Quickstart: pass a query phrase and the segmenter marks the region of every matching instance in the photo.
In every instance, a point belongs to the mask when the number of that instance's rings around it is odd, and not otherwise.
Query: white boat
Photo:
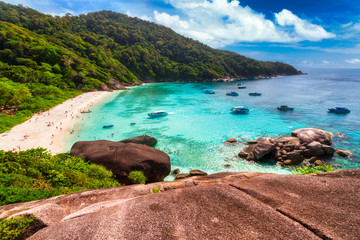
[[[214,91],[210,89],[206,89],[205,91],[204,89],[204,93],[209,94],[215,94],[215,92]]]
[[[240,114],[244,114],[249,112],[249,109],[246,107],[242,106],[239,106],[231,108],[231,110],[233,113]]]
[[[161,117],[167,116],[168,114],[166,111],[162,110],[158,111],[157,111],[150,113],[148,113],[148,116],[152,118]]]

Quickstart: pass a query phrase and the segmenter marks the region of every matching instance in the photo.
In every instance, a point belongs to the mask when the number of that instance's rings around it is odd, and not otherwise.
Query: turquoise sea
[[[222,171],[251,171],[285,173],[291,173],[291,169],[278,167],[268,163],[259,163],[247,162],[236,157],[237,153],[246,145],[240,144],[232,146],[224,145],[223,141],[233,137],[242,142],[260,137],[271,137],[288,136],[294,129],[306,127],[314,127],[326,130],[334,134],[334,144],[336,148],[349,150],[355,153],[349,158],[334,157],[331,163],[341,168],[360,168],[360,69],[301,69],[309,75],[290,76],[267,79],[251,79],[232,82],[216,83],[209,82],[205,83],[160,83],[138,86],[126,91],[120,91],[92,108],[92,113],[82,115],[84,119],[74,125],[75,134],[69,134],[65,141],[68,151],[74,142],[81,140],[105,139],[114,141],[145,134],[158,138],[157,148],[169,154],[171,161],[172,169],[180,168],[181,172],[187,172],[192,169],[198,169],[211,173]],[[339,115],[328,113],[327,108],[345,105],[353,111],[346,115]],[[247,106],[251,111],[246,115],[235,115],[231,113],[230,108],[240,105]],[[163,118],[151,119],[146,114],[158,110],[165,110],[171,114]],[[294,112],[280,112],[275,108],[280,105],[287,105],[295,107]],[[252,97],[247,94],[254,91],[263,93],[261,97]],[[204,89],[213,89],[217,94],[210,95],[202,93]],[[237,91],[240,95],[236,97],[224,95],[229,91]],[[248,87],[245,89],[237,89],[237,82],[242,82]],[[114,124],[113,129],[102,129],[102,125]],[[345,133],[345,137],[336,137],[337,132]]]

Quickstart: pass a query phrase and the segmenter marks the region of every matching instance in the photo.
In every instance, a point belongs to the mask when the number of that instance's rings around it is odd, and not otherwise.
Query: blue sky
[[[289,63],[300,69],[310,67],[324,67],[333,68],[337,67],[360,68],[360,2],[355,0],[220,0],[70,0],[5,0],[5,2],[24,5],[45,13],[62,16],[67,13],[75,15],[102,10],[110,10],[126,14],[133,17],[137,17],[164,25],[181,34],[200,41],[212,47],[236,52],[240,54],[260,60],[279,61]]]

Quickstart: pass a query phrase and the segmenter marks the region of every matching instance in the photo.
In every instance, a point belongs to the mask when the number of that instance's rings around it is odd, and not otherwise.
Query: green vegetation
[[[0,3],[0,21],[2,21],[0,29],[0,60],[26,75],[26,81],[37,81],[51,84],[60,87],[79,87],[85,90],[98,87],[104,83],[109,84],[110,78],[123,82],[132,82],[139,80],[167,81],[172,80],[201,80],[229,76],[253,77],[258,75],[297,74],[297,70],[289,65],[277,62],[261,62],[231,52],[213,49],[199,42],[182,36],[163,26],[153,23],[110,11],[93,12],[86,15],[57,17],[46,15],[26,7]],[[14,76],[12,70],[7,70],[6,77]],[[36,75],[31,77],[30,72]]]
[[[28,228],[29,228],[31,223],[34,221],[35,217],[32,215],[28,216],[23,216],[15,217],[8,219],[1,219],[0,222],[0,239],[5,240],[13,240],[18,239],[18,237],[25,233]]]
[[[143,173],[142,171],[131,171],[128,176],[128,179],[132,181],[132,183],[137,184],[145,184],[147,180],[147,179]]]
[[[158,193],[160,191],[160,187],[156,187],[152,188],[153,189],[149,192],[152,194]]]
[[[337,170],[330,165],[326,166],[322,166],[310,167],[305,166],[305,167],[296,168],[295,171],[292,172],[297,175],[310,174],[315,173],[315,174],[323,172],[327,172]]]
[[[115,179],[112,173],[102,166],[89,163],[80,158],[70,156],[66,154],[60,154],[53,156],[44,149],[39,148],[20,152],[8,152],[0,151],[0,205],[37,200],[88,189],[107,188],[121,185]]]

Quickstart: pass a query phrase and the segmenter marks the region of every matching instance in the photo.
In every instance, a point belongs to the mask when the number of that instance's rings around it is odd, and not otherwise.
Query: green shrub
[[[102,166],[90,163],[81,158],[70,156],[66,154],[60,154],[53,156],[44,149],[39,148],[20,152],[8,152],[0,151],[0,205],[37,200],[88,189],[105,188],[109,187],[120,186],[113,174]]]
[[[25,233],[28,228],[29,228],[31,223],[34,221],[35,217],[32,215],[28,216],[23,216],[15,217],[8,219],[1,219],[0,222],[0,239],[5,240],[13,240],[18,238],[21,234]]]
[[[135,184],[145,184],[147,180],[147,178],[145,176],[142,171],[131,171],[128,176],[128,180],[129,179]]]
[[[323,172],[327,172],[337,170],[330,165],[326,166],[322,166],[310,167],[305,166],[305,167],[296,168],[295,171],[292,172],[297,175],[310,174],[315,173],[315,174]]]
[[[156,187],[152,188],[153,189],[149,192],[152,194],[158,193],[160,191],[160,187]]]

